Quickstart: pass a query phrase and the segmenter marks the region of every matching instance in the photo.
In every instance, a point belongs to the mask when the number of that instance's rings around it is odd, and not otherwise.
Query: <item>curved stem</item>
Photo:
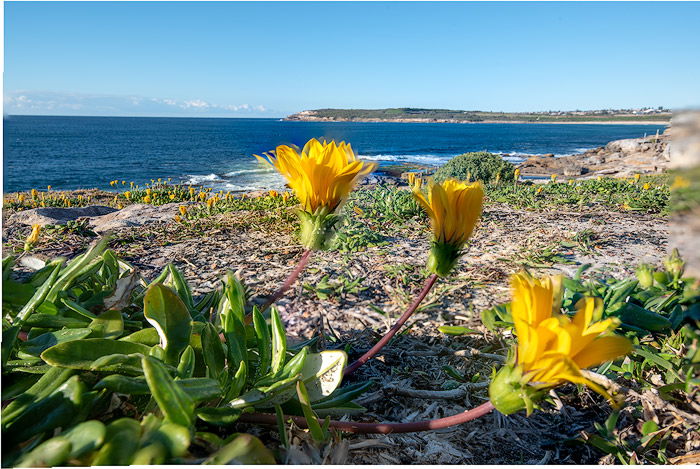
[[[313,251],[306,249],[302,255],[296,267],[290,274],[282,286],[265,302],[260,311],[263,312],[268,309],[271,305],[282,297],[287,290],[291,287],[305,267]]]
[[[402,315],[382,339],[356,361],[344,369],[344,376],[350,375],[377,354],[393,337],[408,319],[415,311],[436,282],[438,278],[437,274],[433,274],[426,279],[423,289],[406,311]]]
[[[489,401],[473,409],[451,416],[433,420],[404,423],[366,423],[335,421],[330,421],[330,427],[346,432],[355,433],[379,433],[383,434],[396,433],[407,433],[433,430],[445,428],[471,421],[483,416],[494,410],[493,404]],[[277,422],[275,414],[251,413],[241,415],[238,421],[242,422],[275,425]],[[284,416],[285,421],[291,418],[299,427],[308,428],[306,418],[298,416]]]

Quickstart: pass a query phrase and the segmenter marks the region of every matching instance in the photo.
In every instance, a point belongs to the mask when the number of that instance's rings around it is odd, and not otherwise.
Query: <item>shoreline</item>
[[[289,122],[305,122],[344,123],[348,122],[361,123],[407,123],[430,124],[534,124],[564,124],[569,125],[573,124],[588,125],[656,125],[671,126],[671,121],[533,121],[511,120],[506,121],[498,120],[471,121],[451,120],[411,119],[399,119],[395,120],[381,119],[336,119],[314,118],[293,119],[283,118],[282,121]]]

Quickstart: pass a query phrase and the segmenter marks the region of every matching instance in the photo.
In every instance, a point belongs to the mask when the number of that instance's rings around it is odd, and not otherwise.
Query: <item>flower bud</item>
[[[638,280],[641,287],[646,289],[652,287],[654,283],[654,279],[653,272],[654,274],[654,269],[651,265],[647,264],[640,264],[636,270],[636,276]]]
[[[664,259],[664,265],[666,269],[673,278],[675,282],[682,277],[684,271],[685,263],[680,256],[678,249],[674,248],[670,256]]]

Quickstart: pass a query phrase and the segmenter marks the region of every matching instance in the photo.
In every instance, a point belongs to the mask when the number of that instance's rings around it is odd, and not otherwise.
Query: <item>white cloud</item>
[[[3,114],[32,114],[118,116],[196,116],[219,117],[235,117],[239,116],[260,117],[272,116],[275,112],[262,105],[238,104],[215,104],[199,98],[183,100],[153,97],[83,94],[73,93],[16,91],[5,94],[3,101]]]
[[[202,109],[211,108],[210,104],[205,101],[198,99],[194,100],[186,101],[180,106],[186,109],[189,108],[197,108]]]

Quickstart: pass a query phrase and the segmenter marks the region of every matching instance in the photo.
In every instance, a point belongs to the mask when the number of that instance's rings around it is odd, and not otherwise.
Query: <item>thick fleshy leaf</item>
[[[257,338],[258,351],[259,361],[258,359],[257,377],[259,378],[266,375],[270,371],[272,351],[270,335],[268,326],[263,316],[256,306],[253,309],[253,323]]]
[[[77,376],[73,376],[50,395],[28,406],[21,415],[8,424],[3,433],[3,440],[8,440],[8,444],[17,444],[37,434],[50,431],[60,426],[68,425],[79,412],[83,403],[83,394],[86,388]]]
[[[257,437],[247,434],[241,434],[232,441],[207,458],[203,463],[207,465],[251,464],[275,464],[275,460],[273,455]]]
[[[88,327],[93,330],[92,337],[99,338],[105,338],[107,339],[116,338],[122,335],[124,330],[124,322],[120,311],[112,310],[103,313],[93,320]]]
[[[44,442],[22,457],[22,459],[14,467],[49,467],[60,466],[71,457],[71,441],[62,436],[58,436]]]
[[[121,466],[130,464],[138,448],[141,434],[141,429],[138,421],[130,418],[121,418],[107,425],[104,444],[97,453],[91,463],[91,465],[96,466],[110,465],[111,466]]]
[[[105,356],[119,354],[125,355],[139,353],[148,355],[149,347],[136,343],[131,342],[106,339],[80,339],[56,345],[48,349],[41,354],[41,358],[49,365],[75,369],[91,370],[93,362]]]
[[[90,420],[81,423],[73,427],[60,436],[67,438],[71,443],[70,459],[76,459],[98,448],[103,444],[106,433],[106,428],[104,424],[97,420]]]
[[[203,357],[207,368],[208,376],[215,379],[219,379],[224,370],[225,364],[225,354],[221,340],[214,325],[210,323],[206,323],[201,335]]]
[[[272,337],[272,346],[271,369],[272,373],[277,373],[283,368],[286,356],[286,352],[287,344],[285,332],[278,310],[272,306],[271,311]]]
[[[309,354],[306,358],[303,369],[301,370],[302,380],[305,384],[311,403],[332,394],[335,390],[341,384],[343,376],[343,370],[347,363],[347,355],[344,351],[336,350],[331,350],[318,353]]]
[[[154,284],[147,291],[144,300],[144,317],[158,332],[161,346],[166,352],[166,363],[177,366],[180,355],[189,343],[192,330],[191,319],[189,311],[179,296],[169,288],[161,284]]]
[[[75,329],[64,329],[45,333],[35,337],[25,342],[21,343],[19,350],[24,353],[29,355],[38,356],[46,350],[58,344],[85,338],[93,332],[90,328],[77,328]]]
[[[142,360],[142,364],[145,377],[153,396],[166,419],[173,423],[190,428],[194,419],[194,401],[179,387],[168,373],[164,365],[157,359],[150,357],[144,356]]]

